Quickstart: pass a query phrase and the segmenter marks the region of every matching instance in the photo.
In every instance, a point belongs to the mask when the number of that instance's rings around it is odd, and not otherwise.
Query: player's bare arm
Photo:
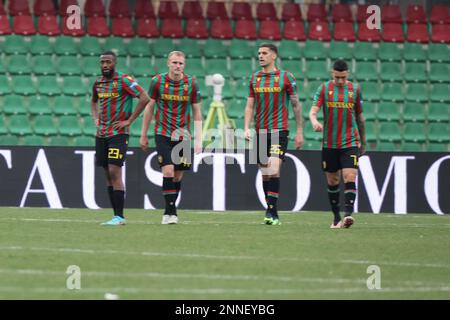
[[[122,129],[121,128],[130,126],[134,121],[141,113],[144,109],[147,104],[150,100],[149,96],[146,92],[142,92],[139,96],[139,100],[138,104],[136,108],[129,118],[127,120],[121,121],[116,122],[112,127],[116,130]]]
[[[148,147],[149,144],[148,139],[148,131],[154,112],[154,107],[156,103],[156,100],[150,98],[150,102],[146,105],[144,113],[141,131],[140,144],[141,149],[145,151]]]
[[[202,120],[201,107],[201,103],[196,103],[192,105],[194,124],[194,135],[195,133],[194,150],[195,154],[199,154],[202,150]]]
[[[317,114],[319,110],[319,107],[313,105],[309,113],[309,117],[314,131],[319,132],[323,131],[323,126],[317,119]]]
[[[250,140],[251,136],[250,127],[251,120],[253,116],[254,110],[254,99],[253,97],[249,97],[247,100],[245,111],[244,125],[245,137],[246,140]]]
[[[304,143],[303,131],[302,114],[302,107],[297,94],[292,94],[294,95],[290,95],[290,101],[291,101],[294,114],[296,122],[297,129],[296,130],[296,134],[294,140],[294,144],[295,142],[296,149],[301,149]]]
[[[365,125],[365,121],[364,117],[362,113],[360,113],[356,118],[356,120],[361,141],[359,147],[360,155],[362,155],[365,153],[366,145]]]

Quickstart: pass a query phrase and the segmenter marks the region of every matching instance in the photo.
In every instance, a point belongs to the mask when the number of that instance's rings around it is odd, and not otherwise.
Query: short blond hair
[[[168,61],[171,57],[171,56],[175,55],[183,57],[185,60],[185,54],[181,51],[173,51],[168,54],[168,59],[167,57]]]

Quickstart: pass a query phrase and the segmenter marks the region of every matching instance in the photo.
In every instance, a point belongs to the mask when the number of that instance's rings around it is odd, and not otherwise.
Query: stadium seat
[[[415,23],[426,24],[427,20],[425,12],[423,6],[410,4],[407,9],[407,15],[406,22],[409,24]]]
[[[49,146],[71,146],[73,145],[72,138],[67,137],[58,135],[54,135],[49,138],[49,143],[48,141]]]
[[[231,14],[231,18],[234,20],[242,20],[240,19],[247,20],[253,20],[252,11],[250,4],[251,3],[245,2],[234,2],[232,3]]]
[[[226,7],[224,2],[221,1],[217,2],[213,1],[215,2],[207,2],[207,11],[206,16],[208,20],[212,21],[217,19],[224,20],[228,20],[228,15]]]
[[[224,44],[222,40],[212,39],[210,39],[206,41],[204,48],[204,56],[207,58],[226,58],[228,55],[228,51],[229,47]]]
[[[12,32],[9,21],[8,16],[4,15],[0,15],[0,36],[10,35]]]
[[[231,74],[234,79],[239,79],[237,78],[244,79],[248,79],[253,72],[254,72],[251,61],[247,59],[242,60],[234,59],[232,60],[231,61]]]
[[[88,35],[95,37],[106,37],[110,35],[110,31],[107,24],[106,19],[105,17],[95,16],[87,18],[87,27],[86,31]]]
[[[422,143],[414,142],[403,142],[400,147],[400,150],[404,152],[422,152],[423,150],[423,145]]]
[[[153,38],[159,37],[160,34],[157,26],[156,21],[154,18],[139,18],[141,19],[137,19],[136,34],[138,37]]]
[[[428,54],[428,58],[432,63],[437,62],[450,62],[450,46],[443,44],[434,44],[430,43],[429,45]]]
[[[193,58],[188,60],[186,66],[185,70],[187,74],[196,76],[197,77],[203,76],[205,75],[205,71],[201,58]]]
[[[3,137],[8,133],[8,130],[6,126],[4,117],[0,117],[0,140],[4,138]],[[4,145],[4,143],[2,142],[0,142],[0,145]]]
[[[168,18],[161,21],[161,36],[167,38],[183,38],[184,36],[184,32],[182,24],[182,20],[177,18],[175,19]]]
[[[354,74],[356,78],[359,82],[370,81],[377,81],[378,79],[377,64],[373,62],[358,62],[356,65],[355,74]]]
[[[119,58],[122,57],[126,58],[126,57],[128,53],[128,48],[132,49],[134,52],[135,48],[130,45],[131,41],[130,43],[125,43],[124,39],[122,37],[110,36],[112,37],[108,37],[102,47],[106,50],[110,50],[114,51]]]
[[[30,98],[28,112],[30,115],[35,116],[50,115],[52,112],[52,107],[51,109],[49,98],[46,96],[37,95]]]
[[[47,144],[45,137],[33,134],[31,135],[24,136],[23,141],[23,145],[30,146],[46,146]]]
[[[74,139],[74,145],[78,147],[91,147],[95,145],[95,141],[94,136],[76,136]]]
[[[143,117],[138,117],[135,122],[134,121],[132,125],[130,128],[130,135],[133,136],[140,137],[141,134],[142,122]]]
[[[229,56],[233,59],[250,59],[257,56],[257,50],[258,49],[253,46],[249,45],[248,41],[239,39],[232,39],[229,48]],[[281,49],[280,52],[281,54]]]
[[[379,30],[377,29],[370,29],[367,27],[366,22],[360,22],[358,26],[358,40],[360,41],[373,42],[378,42],[381,40],[381,36]]]
[[[6,94],[9,94],[11,90],[10,87],[10,83],[6,75],[4,75],[0,74],[0,96],[2,96]]]
[[[447,84],[443,83],[434,83],[431,88],[430,95],[430,100],[434,102],[450,102],[450,96],[449,94],[450,90],[450,86],[447,82]]]
[[[355,42],[353,52],[353,57],[358,61],[375,61],[377,58],[377,50],[372,43],[368,42]]]
[[[127,17],[122,17],[118,18],[113,18],[112,20],[112,24],[111,33],[113,36],[124,37],[132,37],[134,36],[134,32],[131,19]]]
[[[163,38],[159,38],[157,44],[159,45],[153,46],[153,54],[157,57],[167,57],[167,54],[172,51],[177,49],[177,48],[174,44],[172,39]]]
[[[69,75],[69,76],[76,75],[81,75],[81,65],[80,61],[78,57],[72,56],[63,56],[58,59],[56,64],[58,73],[64,76]]]
[[[133,49],[128,53],[133,57],[150,57],[152,54],[152,48],[150,44],[147,39],[140,38],[138,37],[134,37],[129,43],[129,47]]]
[[[349,22],[336,22],[334,26],[334,32],[333,38],[337,41],[345,41],[354,42],[356,39],[355,32],[353,28],[353,23]]]
[[[411,62],[406,64],[404,77],[406,81],[411,82],[425,82],[428,80],[427,67],[426,63],[413,63]]]
[[[325,60],[328,55],[328,48],[325,47],[323,42],[319,41],[306,41],[305,44],[304,51],[303,49],[304,57],[308,60]]]
[[[256,12],[256,18],[261,21],[266,20],[273,20],[278,21],[275,6],[274,4],[270,2],[265,2],[267,3],[257,3]]]
[[[330,77],[329,69],[326,61],[307,61],[305,71],[307,80],[311,80],[324,81],[329,79]]]
[[[19,75],[12,78],[12,84],[13,92],[20,95],[32,95],[36,93],[36,89],[34,85],[30,76],[28,75]]]
[[[10,118],[8,129],[11,134],[20,136],[29,135],[33,133],[32,129],[30,125],[30,121],[27,115],[12,115]]]
[[[16,95],[12,94],[5,97],[4,100],[3,113],[7,115],[25,115],[27,114],[27,110],[25,106],[25,101],[23,97],[19,95]]]
[[[407,36],[406,40],[410,42],[424,43],[428,43],[429,41],[429,36],[427,26],[426,24],[410,24],[409,26],[408,24]]]
[[[58,36],[60,37],[56,37],[56,40],[54,46],[54,50],[57,56],[68,55],[76,55],[78,52],[78,45],[74,42],[73,37],[63,36]]]
[[[449,107],[447,104],[443,103],[436,103],[432,102],[429,106],[427,119],[431,122],[439,122],[448,123],[449,119]]]
[[[161,19],[178,19],[179,17],[179,12],[178,5],[176,1],[161,1],[159,6],[158,13],[158,17]]]
[[[37,89],[39,93],[40,94],[50,96],[56,96],[60,94],[61,94],[61,89],[56,77],[54,76],[43,76],[39,77]]]
[[[403,121],[410,122],[424,122],[425,118],[425,109],[423,105],[423,104],[416,102],[406,102],[404,106],[403,113]]]
[[[84,75],[89,77],[92,76],[96,76],[100,75],[101,69],[99,59],[100,58],[92,56],[94,57],[85,57],[80,60],[81,69],[83,74]]]
[[[203,19],[188,19],[186,23],[186,36],[190,38],[200,39],[204,39],[208,38],[209,35],[206,23],[207,22]]]
[[[383,41],[390,42],[404,42],[404,35],[403,31],[402,24],[396,23],[385,23],[384,25],[383,23],[383,28],[382,37]]]
[[[84,8],[84,13],[86,17],[104,17],[105,15],[105,7],[102,0],[86,0]]]
[[[14,16],[24,15],[28,16],[32,13],[30,13],[29,2],[28,0],[15,0],[13,1],[8,1],[8,9],[9,15]]]
[[[425,62],[427,59],[427,51],[422,44],[405,42],[404,45],[403,55],[403,59],[407,62]]]
[[[48,41],[53,38],[49,37],[40,35],[36,35],[31,38],[30,47],[29,46],[29,51],[33,56],[42,55],[50,55],[54,53],[54,41]]]
[[[83,134],[86,136],[89,136],[94,137],[96,133],[96,128],[91,116],[90,115],[88,116],[83,117],[81,129]]]
[[[363,23],[365,24],[368,19],[373,13],[367,13],[367,9],[369,5],[358,5],[357,8],[357,14],[356,19],[359,24]]]
[[[0,2],[0,16],[2,15],[6,15],[6,12],[4,7],[3,2]]]
[[[378,137],[380,141],[396,142],[400,142],[402,134],[401,136],[402,131],[398,124],[397,123],[389,122],[381,122],[379,128],[379,132]]]
[[[445,43],[450,44],[450,24],[434,24],[432,27],[432,33],[431,38],[432,42],[439,43]]]
[[[78,5],[78,0],[61,0],[60,2],[59,11],[59,15],[62,17],[66,17],[68,13],[67,14],[67,10],[70,6],[74,5]]]
[[[281,33],[278,21],[276,20],[264,20],[260,22],[259,33],[258,32],[259,39],[267,39],[273,41],[277,41],[281,40]]]
[[[386,82],[393,81],[402,81],[403,79],[403,67],[401,63],[391,62],[384,62],[380,64],[380,79]]]
[[[285,22],[283,32],[283,38],[287,40],[304,41],[306,40],[306,36],[305,29],[303,21],[291,20],[289,20]]]
[[[427,151],[430,152],[447,152],[449,151],[449,147],[448,144],[438,143],[428,143],[427,147]]]
[[[44,15],[46,16],[43,16],[39,17],[38,24],[38,33],[44,35],[52,36],[56,36],[60,34],[61,33],[56,16]]]
[[[383,24],[388,23],[394,23],[399,24],[403,23],[403,19],[401,13],[400,6],[398,5],[385,5],[382,7],[381,14],[381,20]]]
[[[435,82],[450,82],[450,66],[447,62],[447,64],[443,63],[431,63],[430,66],[430,70],[429,77],[430,81]]]
[[[448,123],[430,123],[428,129],[429,127],[428,136],[428,140],[432,142],[440,142],[440,143],[444,142],[446,143],[450,142],[450,135]]]
[[[407,101],[420,102],[427,102],[429,98],[428,86],[427,84],[417,83],[408,83],[406,90],[406,99]]]
[[[72,97],[68,103],[72,105],[75,110],[77,110],[78,114],[82,116],[87,116],[87,115],[91,116],[90,103],[91,99],[90,94],[86,96],[76,97]],[[93,84],[93,81],[88,83],[88,88],[92,88]],[[146,85],[145,90],[146,90],[150,87]],[[60,96],[60,98],[62,97],[64,96]],[[143,83],[138,83],[141,84]]]
[[[91,92],[91,88],[87,89],[81,78],[77,76],[66,76],[68,77],[64,77],[64,80],[62,88],[63,94],[76,96],[90,94]]]
[[[329,56],[332,60],[343,59],[347,59],[352,56],[352,51],[348,43],[343,41],[334,41],[330,43]]]
[[[243,79],[241,78],[236,81],[235,91],[234,92],[234,96],[236,100],[240,100],[247,99],[249,94],[249,80],[247,79]],[[235,114],[230,114],[231,117],[236,118],[240,118],[244,117],[244,113],[242,108],[240,110],[234,113]],[[247,77],[251,74],[251,70],[247,75]],[[231,102],[236,105],[235,101]],[[245,105],[244,103],[244,107],[245,109]]]
[[[153,1],[141,0],[136,0],[135,3],[134,13],[134,17],[138,20],[143,19],[156,19],[154,8],[152,2]]]
[[[362,93],[365,100],[370,101],[379,101],[381,96],[381,90],[380,85],[376,82],[362,82],[364,83],[360,83],[362,89]]]
[[[82,134],[82,130],[78,120],[78,117],[73,115],[66,115],[68,116],[63,116],[59,117],[59,133],[64,136],[72,136],[80,135]]]
[[[310,22],[327,22],[327,14],[326,10],[325,5],[321,4],[317,4],[311,3],[308,7],[307,16],[307,20]]]
[[[11,135],[10,134],[6,135],[1,135],[0,138],[0,145],[7,146],[17,146],[19,143],[19,137],[15,135]]]
[[[85,31],[83,26],[82,24],[79,28],[77,27],[69,27],[67,23],[68,18],[69,17],[65,16],[61,19],[61,30],[63,35],[76,37],[80,37],[85,35]]]
[[[282,20],[286,22],[289,21],[299,21],[299,22],[303,21],[301,10],[301,9],[298,3],[293,3],[287,2],[289,3],[283,3],[281,17]]]
[[[192,57],[198,58],[202,57],[203,53],[203,45],[200,45],[199,41],[195,39],[187,38],[185,38],[180,41],[180,48],[183,48],[183,51],[188,58],[194,58]]]
[[[384,61],[401,61],[402,59],[403,54],[403,50],[397,43],[387,42],[383,42],[379,44],[378,57],[384,64]]]
[[[99,53],[103,50],[102,46],[97,37],[85,36],[87,37],[83,37],[80,39],[79,52],[84,56],[98,56]]]
[[[130,69],[130,71],[133,76],[137,78],[142,77],[148,77],[153,76],[153,73],[151,69],[151,61],[147,58],[135,58],[131,60]],[[167,62],[163,65],[167,66]]]
[[[202,20],[204,19],[202,6],[201,6],[200,2],[196,1],[185,1],[183,2],[182,11],[182,16],[186,19],[191,19]]]
[[[232,39],[233,37],[233,30],[231,26],[230,21],[226,19],[214,19],[211,24],[210,33],[210,34],[212,38],[227,39]],[[208,5],[210,5],[216,2],[213,2]]]
[[[364,101],[363,110],[364,117],[366,121],[374,121],[376,118],[377,108],[377,104],[372,102],[368,102]]]
[[[17,35],[21,35],[28,36],[36,34],[36,30],[32,17],[28,15],[22,15],[14,17],[13,26],[13,32]]]
[[[55,2],[52,0],[36,0],[34,4],[34,15],[39,16],[46,15],[55,16],[57,13],[55,6]]]
[[[292,73],[296,79],[298,78],[300,82],[300,79],[304,79],[305,75],[303,74],[302,69],[301,62],[298,60],[283,60],[281,65],[283,69],[288,71]]]
[[[109,9],[109,16],[112,18],[119,18],[128,17],[128,19],[131,15],[130,12],[129,1],[127,0],[115,0],[113,5],[112,6],[110,2]]]
[[[435,24],[449,24],[450,22],[450,10],[448,6],[448,4],[436,4],[434,5],[433,5],[431,14],[430,19],[430,23]]]
[[[331,17],[332,15],[332,20],[334,23],[339,22],[351,22],[353,21],[352,14],[350,8],[347,4],[335,4],[332,8]]]
[[[26,55],[14,55],[9,57],[7,64],[6,64],[8,72],[12,74],[27,74],[31,72],[31,66],[28,61],[28,59]]]
[[[227,62],[226,60],[222,59],[207,59],[206,62],[206,67],[205,69],[208,75],[213,75],[211,74],[219,73],[223,75],[226,78],[230,76],[230,73],[228,69]]]
[[[279,51],[279,57],[283,60],[287,59],[290,60],[297,60],[301,59],[302,55],[302,50],[300,46],[298,41],[286,40],[280,42],[280,45],[278,49]]]
[[[44,55],[40,56],[35,56],[32,60],[32,64],[31,62],[32,67],[31,69],[34,74],[39,75],[54,75],[56,74],[56,70],[52,57],[48,55]]]
[[[239,20],[236,22],[235,29],[235,37],[240,39],[255,40],[256,40],[257,37],[256,28],[255,22],[252,20]]]
[[[320,21],[310,22],[309,29],[308,38],[312,40],[317,40],[326,42],[331,40],[331,34],[328,27],[328,23]]]
[[[401,117],[401,109],[399,104],[391,102],[381,102],[378,106],[378,110],[376,116],[379,121],[390,121],[399,122]]]

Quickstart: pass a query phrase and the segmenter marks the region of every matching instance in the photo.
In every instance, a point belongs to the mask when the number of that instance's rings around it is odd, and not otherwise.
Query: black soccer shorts
[[[156,148],[158,156],[158,162],[161,167],[168,165],[174,165],[176,170],[180,171],[183,170],[189,170],[192,164],[191,157],[191,140],[173,140],[169,137],[156,134],[155,139]],[[173,149],[177,146],[176,150]]]
[[[274,157],[279,158],[284,161],[285,159],[285,154],[287,150],[288,143],[288,139],[289,131],[284,129],[283,131],[263,133],[258,133],[255,138],[256,138],[257,163],[261,165],[267,165],[268,159],[270,157]]]
[[[337,149],[329,148],[322,148],[322,167],[323,171],[332,173],[345,168],[349,168],[358,169],[358,163],[359,151],[357,147],[352,147],[348,148]]]
[[[126,158],[126,154],[128,146],[128,134],[120,134],[109,138],[102,138],[96,137],[96,151],[95,158],[96,166],[106,167],[110,164],[116,165],[122,167]]]

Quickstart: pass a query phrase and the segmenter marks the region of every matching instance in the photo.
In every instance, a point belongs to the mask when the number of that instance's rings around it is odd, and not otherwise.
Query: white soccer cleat
[[[165,225],[169,224],[169,220],[170,216],[168,215],[163,215],[162,221],[161,224]]]
[[[349,228],[354,222],[354,218],[350,216],[346,216],[345,218],[344,216],[343,223],[342,227],[345,228]]]
[[[178,216],[176,215],[170,215],[168,219],[168,224],[177,224],[178,222]]]

